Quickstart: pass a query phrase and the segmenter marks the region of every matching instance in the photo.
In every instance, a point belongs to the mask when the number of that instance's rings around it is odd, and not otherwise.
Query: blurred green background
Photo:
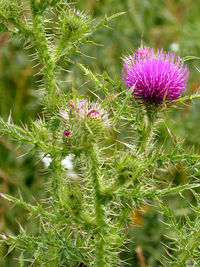
[[[200,56],[200,36],[199,32],[200,26],[200,1],[193,0],[89,0],[77,1],[77,8],[92,15],[97,20],[107,15],[111,15],[118,12],[127,11],[125,15],[118,18],[110,24],[110,28],[103,28],[94,34],[93,40],[97,45],[85,45],[80,48],[88,57],[74,57],[73,59],[78,60],[87,65],[96,73],[102,73],[105,69],[115,81],[121,80],[122,56],[135,51],[143,38],[143,43],[148,46],[172,51],[181,57],[190,56]],[[22,40],[5,33],[0,35],[0,114],[5,120],[11,115],[13,121],[18,124],[27,124],[38,116],[42,109],[40,102],[40,93],[41,77],[38,73],[40,66],[35,66],[37,62],[32,61],[33,48],[27,49]],[[19,148],[17,143],[0,135],[0,192],[8,193],[14,196],[21,194],[25,200],[32,202],[36,199],[45,199],[44,185],[48,178],[48,174],[39,156],[34,154],[26,154],[27,147],[23,146]],[[145,205],[135,208],[131,216],[136,226],[127,230],[127,236],[135,241],[127,244],[129,251],[121,256],[125,261],[124,266],[144,267],[149,266],[160,266],[161,255],[165,253],[162,243],[165,243],[167,231],[161,221],[163,219],[157,208],[153,205]],[[193,147],[198,154],[200,139],[200,102],[195,99],[194,103],[189,103],[182,105],[177,109],[171,109],[166,115],[165,123],[174,134],[183,139],[185,148],[189,149]],[[27,220],[27,214],[21,208],[13,207],[6,201],[0,198],[0,233],[17,234],[19,230],[19,223],[36,234],[38,224]],[[58,76],[62,80],[61,87],[66,93],[72,85],[82,94],[87,93],[87,86],[83,84],[88,80],[76,67],[63,64],[63,68],[69,68],[72,72],[63,72]],[[187,62],[190,73],[186,95],[195,93],[199,90],[200,80],[200,75],[198,71],[200,67],[200,61],[196,59]],[[183,183],[188,178],[183,164],[179,166],[172,166],[168,173],[169,180],[179,184]],[[17,263],[18,252],[11,252],[6,258],[7,247],[1,246],[0,250],[1,266],[13,266]],[[179,216],[188,211],[188,204],[179,197],[173,200],[174,209]],[[159,138],[160,142],[171,140],[166,127],[162,126],[159,130]],[[169,198],[165,203],[170,203]]]

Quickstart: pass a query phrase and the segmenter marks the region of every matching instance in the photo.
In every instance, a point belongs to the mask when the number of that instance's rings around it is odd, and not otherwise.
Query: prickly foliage
[[[175,140],[172,146],[165,150],[155,143],[156,129],[162,122],[161,114],[152,114],[147,110],[133,101],[129,91],[124,91],[120,82],[116,82],[106,73],[96,75],[84,64],[71,60],[70,55],[84,55],[81,51],[80,44],[91,42],[90,37],[96,30],[122,14],[116,14],[97,22],[77,9],[65,0],[51,0],[47,1],[37,0],[24,1],[16,0],[2,1],[0,5],[0,30],[20,37],[34,47],[36,60],[40,63],[43,77],[42,84],[43,89],[42,100],[44,111],[41,117],[27,126],[21,127],[14,124],[10,117],[7,121],[0,119],[0,133],[14,139],[20,145],[27,144],[27,152],[50,157],[51,161],[48,167],[51,177],[48,184],[43,186],[48,192],[49,197],[42,201],[38,201],[34,205],[26,202],[21,195],[17,198],[2,193],[1,196],[15,205],[20,206],[26,210],[30,218],[39,221],[38,234],[34,235],[26,231],[21,224],[18,236],[2,234],[2,239],[9,247],[9,252],[16,248],[19,252],[20,267],[27,261],[36,266],[119,266],[123,264],[120,258],[120,252],[126,249],[124,245],[126,240],[125,230],[131,225],[131,213],[134,205],[141,205],[153,199],[163,215],[164,222],[170,230],[169,237],[174,240],[168,262],[173,266],[178,258],[178,266],[184,266],[188,262],[199,263],[200,253],[198,249],[199,243],[199,210],[198,205],[190,207],[198,214],[193,222],[187,216],[184,222],[179,223],[176,218],[163,203],[163,198],[170,194],[181,194],[186,190],[195,190],[199,185],[195,179],[199,174],[199,156],[193,151],[184,151],[182,144]],[[62,61],[75,65],[83,71],[93,83],[94,93],[97,101],[86,99],[73,89],[66,95],[61,91],[57,72]],[[160,172],[167,171],[171,165],[178,165],[184,162],[191,182],[178,186],[160,181]],[[67,169],[63,162],[68,154],[72,157],[73,170]],[[57,23],[49,22],[49,14],[56,13]],[[124,138],[121,133],[124,127],[132,138]],[[200,97],[196,95],[177,100],[181,102],[188,98]],[[49,25],[54,28],[51,35],[48,30]],[[79,103],[88,103],[83,105]]]

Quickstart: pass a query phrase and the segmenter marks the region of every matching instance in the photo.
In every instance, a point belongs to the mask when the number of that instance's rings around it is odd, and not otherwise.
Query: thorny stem
[[[153,128],[156,118],[156,112],[153,112],[149,110],[147,110],[147,118],[146,122],[142,135],[142,141],[141,145],[140,150],[141,153],[145,153],[148,147],[152,142],[153,132]]]
[[[42,98],[47,109],[51,115],[56,111],[57,107],[57,103],[59,103],[61,99],[61,95],[57,88],[55,76],[55,64],[50,53],[50,51],[47,39],[43,25],[42,17],[35,12],[35,1],[33,0],[31,2],[33,27],[34,35],[35,46],[38,52],[38,57],[43,66],[44,84],[46,91],[46,98]],[[58,200],[59,198],[59,186],[60,180],[62,176],[62,172],[61,159],[56,156],[52,162],[52,167],[53,171],[52,172],[53,178],[52,186],[54,194],[54,198]],[[55,148],[57,142],[53,142],[52,146]],[[53,131],[53,136],[55,136],[56,130],[55,128]]]
[[[39,59],[43,66],[44,83],[46,91],[47,97],[47,99],[44,99],[44,103],[50,113],[53,113],[57,108],[57,103],[59,103],[58,98],[62,99],[61,98],[61,94],[56,84],[55,73],[55,63],[52,58],[49,47],[47,39],[44,30],[42,17],[36,14],[35,13],[32,17],[33,23],[34,38],[35,44],[36,49],[37,47],[38,55]]]
[[[96,251],[97,255],[96,259],[96,263],[98,267],[102,267],[106,266],[105,260],[105,256],[106,252],[104,248],[105,225],[104,216],[104,212],[102,202],[102,198],[100,192],[100,185],[99,164],[97,154],[97,149],[96,144],[93,143],[92,146],[91,151],[90,158],[92,165],[91,171],[92,179],[95,195],[94,194],[95,200],[95,214],[97,226],[97,242]]]
[[[60,197],[60,188],[62,188],[61,182],[62,174],[62,170],[61,161],[58,157],[54,157],[51,164],[52,174],[52,187],[54,196],[54,200],[55,200],[59,201]]]

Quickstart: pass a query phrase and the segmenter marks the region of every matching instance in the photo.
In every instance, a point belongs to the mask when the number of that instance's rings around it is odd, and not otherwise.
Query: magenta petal
[[[144,104],[148,104],[161,105],[165,101],[170,102],[179,98],[185,92],[186,88],[186,84],[188,79],[189,73],[186,66],[184,68],[184,63],[180,58],[173,55],[173,53],[168,53],[161,51],[154,52],[154,49],[150,49],[146,48],[139,48],[137,52],[131,57],[126,57],[124,60],[124,65],[122,71],[122,80],[126,87],[130,89],[132,86],[134,89],[132,93],[135,99],[142,100]]]

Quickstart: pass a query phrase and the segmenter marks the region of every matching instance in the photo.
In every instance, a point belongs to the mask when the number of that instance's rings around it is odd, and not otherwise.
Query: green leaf
[[[200,59],[200,57],[194,56],[187,56],[183,58],[184,60],[184,62],[191,60],[198,59]]]
[[[160,191],[160,193],[162,196],[175,193],[179,193],[185,190],[188,190],[193,189],[199,187],[200,187],[200,184],[188,184],[184,185],[181,185],[176,187],[164,189],[165,190]]]
[[[95,29],[97,29],[103,26],[105,26],[114,19],[115,19],[127,13],[128,12],[120,12],[118,13],[117,13],[109,17],[105,16],[104,19],[101,20],[95,27]]]

